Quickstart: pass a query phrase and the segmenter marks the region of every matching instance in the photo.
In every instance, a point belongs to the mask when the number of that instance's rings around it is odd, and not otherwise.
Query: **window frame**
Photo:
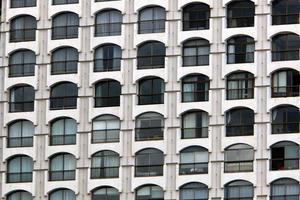
[[[192,75],[188,75],[182,78],[181,91],[181,100],[183,103],[190,102],[198,102],[209,101],[210,80],[207,76],[200,74],[190,74]],[[192,87],[193,91],[185,91],[185,85],[192,85]],[[186,99],[185,96],[187,94],[192,94],[193,96],[192,100],[184,100]],[[203,88],[203,85],[205,89],[203,90],[199,90],[199,88]],[[198,79],[196,80],[186,80],[188,79]],[[204,93],[204,98],[202,97],[203,95]],[[207,87],[207,91],[206,89]]]
[[[151,7],[146,7],[139,11],[138,16],[138,34],[144,34],[159,33],[163,33],[165,32],[166,16],[166,12],[165,8],[158,6],[149,6]],[[146,12],[144,11],[149,9],[151,9],[151,16],[152,14],[151,20],[141,20],[141,16],[142,12]],[[164,17],[161,19],[155,19],[154,11],[155,12],[162,11],[162,9],[164,13]],[[147,23],[150,23],[152,27],[153,28],[143,28],[142,30],[141,26],[146,24],[150,25]],[[159,26],[159,28],[156,28],[156,26]],[[157,11],[154,10],[157,9]]]
[[[28,49],[20,49],[22,50],[18,50],[9,55],[9,62],[8,66],[9,68],[9,72],[8,77],[17,77],[34,76],[35,74],[36,56],[34,52]],[[26,59],[25,59],[28,55],[26,56],[27,53],[30,54],[34,55],[34,59],[35,58],[34,62],[25,62]],[[17,63],[13,64],[14,55],[15,56],[20,53],[21,55],[21,63]],[[20,74],[11,72],[16,68],[20,68],[22,72]],[[29,70],[24,70],[25,66],[27,68],[29,68]],[[30,71],[26,73],[25,71]],[[19,71],[17,70],[16,70],[14,71]]]
[[[77,39],[79,36],[80,20],[78,14],[77,14],[73,12],[66,11],[58,14],[52,17],[51,37],[51,40],[73,39]],[[55,24],[60,16],[61,17],[64,16],[66,23],[64,26],[60,25],[55,25]],[[71,17],[76,17],[76,24],[74,25],[68,25],[69,18],[73,18]],[[59,30],[64,30],[62,31],[57,31]],[[62,33],[57,33],[59,32],[64,32]],[[71,33],[71,34],[68,33],[72,32]]]
[[[102,179],[115,178],[119,178],[120,162],[120,155],[117,153],[113,151],[109,150],[101,150],[103,151],[99,151],[92,155],[91,163],[90,178],[93,179]],[[109,158],[114,159],[118,158],[118,162],[117,165],[108,166],[104,166],[108,163]],[[98,159],[100,158],[100,166],[95,167],[94,165],[95,159],[99,158]],[[112,174],[112,175],[110,174],[111,172]]]
[[[109,114],[103,114],[105,115],[101,115],[93,119],[92,124],[92,131],[91,142],[92,144],[101,143],[110,143],[119,142],[120,140],[121,123],[119,118],[113,115]],[[118,129],[109,129],[107,128],[108,124],[107,122],[113,121],[117,121],[118,119],[119,127]],[[96,130],[95,127],[94,123],[99,121],[104,122],[105,122],[106,129],[102,129]],[[95,140],[95,135],[97,134],[104,134],[105,136],[103,141]],[[113,135],[117,135],[117,137],[109,137],[107,136],[111,133],[113,133]],[[101,118],[102,118],[102,120],[98,120]],[[106,119],[104,118],[107,117]],[[108,118],[109,117],[111,118]]]
[[[48,180],[51,181],[65,181],[76,180],[76,160],[75,156],[69,153],[59,153],[50,157],[49,167],[49,171],[48,173],[49,175]],[[61,161],[62,166],[62,170],[53,170],[52,167],[52,162],[53,162],[55,158],[61,159],[60,157],[62,157],[62,162]],[[75,168],[71,170],[66,170],[65,167],[65,160],[71,159],[71,156],[74,162]],[[67,159],[66,157],[68,156],[69,158]]]
[[[253,99],[254,97],[255,79],[253,74],[248,72],[242,71],[244,72],[236,72],[229,74],[226,78],[226,99],[228,100],[247,99]],[[229,87],[230,82],[235,83],[237,84],[237,88],[231,89]],[[231,77],[234,76],[239,76],[243,74],[245,76],[242,78],[237,77],[237,78]],[[245,87],[243,87],[243,84],[245,84]],[[236,95],[236,99],[235,97]]]
[[[95,89],[94,106],[95,108],[100,107],[116,107],[120,106],[120,98],[122,94],[122,87],[118,81],[111,79],[106,79],[100,81],[95,84]],[[117,90],[119,91],[119,95],[116,95],[110,93],[115,93],[113,92]],[[101,94],[96,95],[100,91]],[[103,92],[104,90],[105,95],[102,94]],[[119,88],[114,88],[116,86]],[[104,89],[102,88],[101,90],[101,87],[104,87]]]
[[[25,42],[35,41],[36,40],[36,36],[37,24],[36,18],[30,15],[21,15],[14,18],[10,21],[9,37],[9,41],[10,43]],[[13,28],[14,24],[17,23],[17,20],[22,20],[21,22],[22,28]],[[32,27],[27,27],[33,20],[35,22]],[[22,34],[22,35],[23,36],[19,37],[13,34],[19,33],[18,32]]]
[[[34,88],[32,86],[28,85],[15,85],[17,86],[13,86],[10,90],[9,103],[9,111],[10,113],[21,112],[33,112],[34,110],[35,92]],[[16,92],[18,92],[19,89],[21,89],[22,96],[22,100],[16,100],[18,101],[12,99]],[[28,95],[29,94],[25,92],[29,90],[31,90],[32,93],[33,91],[34,96],[32,97],[34,98],[29,101],[25,100]],[[21,105],[21,109],[17,109],[18,105]]]
[[[50,94],[50,110],[60,110],[73,109],[77,109],[78,88],[78,87],[75,83],[69,82],[59,82],[57,83],[51,87]],[[60,85],[64,85],[63,91],[64,95],[58,96],[53,96],[53,90],[57,88],[58,86],[62,86]],[[66,96],[66,91],[68,90],[67,86],[76,86],[76,95],[74,95]],[[61,100],[63,101],[62,105],[55,106],[54,104],[57,103],[57,100],[61,101]],[[69,103],[65,103],[70,100],[73,101],[74,105],[66,105]]]
[[[210,56],[210,43],[206,39],[198,38],[196,39],[191,39],[184,42],[183,41],[182,48],[182,67],[188,67],[203,66],[210,65],[210,60],[209,62]],[[196,51],[197,52],[193,55],[186,55],[186,49],[192,49]],[[208,48],[208,54],[202,55],[200,49],[200,48],[204,48],[202,50],[206,48]],[[187,59],[190,58],[197,59],[191,64],[186,64],[186,59]],[[202,62],[202,58],[204,58],[204,62]],[[193,45],[188,43],[194,43]],[[196,44],[199,43],[201,44]]]
[[[208,138],[209,130],[209,117],[207,112],[200,110],[194,110],[190,111],[189,111],[183,114],[182,113],[181,122],[181,139],[193,139]],[[190,128],[192,127],[186,128],[185,129],[184,121],[185,117],[192,114],[196,114],[196,122],[195,120],[196,125],[195,128]],[[195,137],[188,137],[184,136],[186,131],[189,131],[187,130],[192,130],[194,131],[193,135],[197,136]],[[207,116],[207,123],[208,121],[207,127],[203,127],[202,124],[203,124],[203,120],[202,118],[205,113]],[[197,127],[198,121],[197,117],[200,116],[201,114],[201,127]],[[201,132],[198,131],[200,130]]]
[[[183,7],[182,16],[182,31],[190,31],[203,30],[210,29],[210,6],[204,3],[198,2],[196,3],[191,3]],[[185,15],[188,13],[190,16],[192,12],[196,14],[204,12],[207,12],[205,14],[209,16],[204,19],[198,19],[196,20],[186,19]],[[197,27],[195,28],[190,28],[191,23],[197,23]],[[202,25],[203,21],[205,25],[204,26],[199,26],[199,22]],[[195,5],[197,8],[196,10],[192,9],[194,8]],[[207,8],[204,8],[205,7]],[[189,10],[190,9],[192,10]],[[187,26],[188,25],[190,26]]]
[[[274,0],[272,3],[272,15],[271,13],[272,21],[272,25],[278,25],[295,24],[299,24],[299,17],[300,19],[299,13],[291,13],[287,10],[289,10],[289,0],[277,0],[279,1]],[[284,2],[285,8],[285,12],[280,14],[276,13],[275,15],[275,11],[277,12],[275,8],[274,6],[276,2],[277,3],[280,5],[280,2]],[[295,16],[294,17],[291,23],[290,20],[289,22],[291,16]],[[300,4],[298,0],[298,5],[300,8]],[[294,20],[296,21],[293,21]]]
[[[135,167],[134,165],[135,171],[134,176],[137,177],[146,177],[163,176],[164,162],[164,157],[163,152],[160,151],[160,150],[153,148],[147,148],[139,151],[135,154]],[[153,156],[160,156],[160,159],[162,159],[162,163],[160,164],[152,164],[151,161],[151,157],[153,160]],[[138,159],[142,159],[139,157],[145,157],[145,155],[147,159],[147,163],[139,164],[137,163],[139,162]],[[145,168],[147,169],[145,173]]]
[[[77,49],[67,46],[65,47],[61,47],[52,52],[51,59],[51,75],[70,74],[76,74],[78,70],[79,53],[78,53]],[[56,54],[64,55],[64,60],[54,60],[55,53]],[[75,53],[77,58],[75,59],[68,59],[68,58],[71,52],[71,54]],[[62,70],[59,70],[59,68],[62,68]],[[71,63],[71,67],[69,66]],[[70,68],[72,69],[67,69]]]
[[[254,111],[252,109],[245,107],[236,107],[238,108],[234,108],[226,112],[226,137],[246,136],[253,136],[254,134],[255,115]],[[239,123],[237,124],[229,124],[228,119],[233,117],[230,115],[235,114],[231,112],[237,112],[237,113],[239,116]],[[243,121],[242,115],[245,114],[251,114],[253,118],[250,120],[254,120],[249,122],[250,121],[246,120],[248,123],[243,124],[242,119]],[[242,113],[244,112],[250,112],[248,113]]]
[[[147,69],[151,69],[164,68],[165,66],[166,48],[164,43],[157,41],[148,41],[138,46],[137,55],[137,68],[138,70]],[[150,52],[152,53],[145,55],[140,55],[143,48],[150,48]],[[163,49],[164,53],[162,55],[156,54],[158,48],[160,48],[163,47]],[[156,64],[157,61],[161,62],[158,64]]]
[[[255,25],[255,6],[254,2],[247,0],[236,0],[238,1],[233,1],[231,2],[227,5],[226,14],[227,15],[226,20],[227,28],[235,28],[254,27]],[[253,16],[236,16],[234,17],[230,16],[229,12],[232,12],[233,14],[233,10],[238,10],[236,9],[240,10],[242,9],[248,11],[249,9],[253,9],[251,14],[253,14]],[[248,3],[248,5],[244,7],[245,6],[237,6],[238,3]],[[236,24],[243,24],[241,25],[233,25],[234,20],[236,20]]]
[[[94,27],[95,27],[94,33],[94,37],[99,37],[114,36],[118,36],[122,34],[122,28],[123,18],[122,14],[119,10],[113,9],[106,9],[104,10],[99,11],[101,12],[96,13],[95,18],[95,23]],[[98,20],[98,15],[104,14],[107,13],[108,13],[108,23],[99,23]],[[118,14],[121,19],[119,22],[111,22],[113,17],[113,14],[117,15]],[[101,27],[106,30],[107,29],[109,29],[109,31],[103,32],[99,32],[96,30],[101,29]],[[119,29],[116,31],[114,31],[114,29]]]
[[[32,182],[33,180],[33,163],[32,158],[26,155],[15,155],[7,160],[7,164],[6,179],[6,183],[21,183]],[[24,160],[22,159],[31,159],[32,163],[32,167],[30,172],[25,171],[24,173],[22,168]],[[11,162],[15,159],[17,159],[20,161],[18,162],[20,171],[18,172],[10,172],[10,166]],[[10,179],[12,179],[11,176],[15,176],[16,175],[18,177],[17,180],[13,181]]]
[[[8,125],[8,131],[7,144],[7,148],[11,148],[28,147],[33,147],[33,145],[34,131],[31,137],[23,137],[23,127],[25,122],[31,123],[34,130],[34,128],[33,123],[31,121],[27,120],[18,120],[13,122]],[[21,123],[21,137],[11,137],[11,132],[10,130],[12,126],[18,124],[16,123]],[[20,145],[10,145],[11,143],[10,139],[11,140],[20,140]]]
[[[121,65],[122,55],[122,51],[121,47],[115,44],[105,44],[96,48],[94,54],[94,66],[93,71],[96,72],[103,72],[120,71]],[[103,53],[102,58],[103,56],[102,60],[101,58],[97,58],[97,51],[101,51],[101,48]],[[113,55],[108,57],[111,57],[109,58],[103,58],[105,57],[106,54],[110,54],[110,49],[113,49]],[[118,53],[114,51],[120,51],[121,56],[119,57],[114,55]],[[102,61],[102,68],[97,66],[100,60],[100,65]]]
[[[49,145],[51,146],[64,145],[72,145],[76,144],[76,136],[77,132],[76,130],[75,134],[66,134],[67,119],[68,120],[72,120],[75,122],[76,128],[77,130],[77,124],[75,120],[71,118],[67,117],[60,117],[62,118],[58,118],[51,122],[50,129],[51,132],[50,133],[49,137],[50,137],[49,141]],[[63,121],[63,134],[53,134],[53,128],[54,124],[60,122],[58,121]],[[62,142],[54,142],[55,140],[55,138],[61,138]]]
[[[165,85],[164,80],[159,77],[146,77],[138,81],[139,88],[138,86],[138,105],[143,105],[160,104],[164,104],[164,97]],[[141,94],[141,88],[142,84],[146,84],[148,80],[149,81],[150,81],[150,88],[149,92],[146,93],[148,94]],[[161,86],[160,90],[162,91],[157,93],[153,91],[154,89],[154,85],[156,81],[160,81]],[[146,100],[141,100],[146,97]],[[155,99],[158,97],[160,99]],[[149,99],[150,96],[150,101]]]

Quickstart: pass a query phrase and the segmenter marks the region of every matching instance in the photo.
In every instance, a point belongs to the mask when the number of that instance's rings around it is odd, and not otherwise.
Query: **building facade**
[[[300,0],[107,0],[2,0],[0,44],[0,135],[1,181],[0,194],[2,199],[19,200],[190,200],[221,199],[298,200],[300,193],[299,147],[300,143],[299,129],[300,41]]]

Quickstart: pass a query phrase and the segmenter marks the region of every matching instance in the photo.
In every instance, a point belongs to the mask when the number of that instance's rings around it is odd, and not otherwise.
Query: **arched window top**
[[[79,0],[52,0],[53,4],[53,5],[57,5],[70,4],[74,4],[79,2]]]
[[[92,200],[105,199],[118,200],[119,198],[119,192],[116,188],[108,186],[105,186],[97,188],[92,191]]]
[[[201,12],[205,11],[210,10],[210,8],[208,4],[200,2],[193,2],[191,3],[190,3],[184,6],[183,8],[183,12],[187,12],[191,11],[194,12],[203,11]]]
[[[200,152],[200,151],[204,152],[208,152],[209,151],[205,148],[200,146],[189,146],[191,147],[187,147],[181,150],[180,153],[184,153],[195,152]]]
[[[145,200],[143,199],[151,200],[160,199],[164,199],[164,194],[163,190],[160,186],[154,185],[145,185],[138,187],[136,190],[136,200]]]
[[[63,157],[67,157],[75,160],[76,159],[74,155],[69,153],[63,152],[62,153],[58,153],[54,154],[49,157],[51,161],[51,162],[56,159],[62,158]]]
[[[10,156],[7,160],[8,162],[8,166],[11,165],[13,165],[15,161],[20,160],[18,159],[23,159],[31,163],[33,163],[33,159],[29,156],[22,154],[17,154],[19,155],[15,155],[11,157]]]
[[[228,45],[232,44],[233,46],[233,44],[238,45],[242,45],[251,44],[255,42],[254,40],[255,39],[247,35],[235,35],[237,36],[230,37],[227,41]]]
[[[59,13],[55,15],[54,15],[52,19],[54,24],[58,23],[62,25],[78,25],[79,23],[79,18],[78,14],[77,14],[73,12],[63,12]],[[73,18],[77,20],[68,20],[68,18]],[[78,20],[78,24],[77,21]],[[63,21],[60,21],[61,20]]]
[[[250,78],[253,79],[254,77],[255,76],[251,73],[246,71],[237,71],[239,72],[234,72],[227,75],[227,79],[246,79]]]
[[[180,189],[195,189],[199,188],[208,189],[208,186],[202,183],[198,182],[190,182],[185,184],[181,186],[180,185]]]
[[[139,48],[138,51],[138,56],[146,56],[147,54],[147,50],[151,53],[151,49],[153,51],[152,53],[157,54],[164,54],[165,52],[165,44],[159,41],[149,41],[141,43],[138,47]],[[157,51],[158,49],[158,53]]]
[[[230,146],[225,149],[226,150],[238,150],[249,149],[253,149],[253,147],[247,144],[239,143],[241,144],[235,144]]]
[[[122,15],[121,11],[120,11],[116,9],[103,9],[105,10],[100,10],[100,11],[96,13],[96,18],[99,18],[97,22],[104,23],[118,22],[122,21]],[[109,15],[113,15],[114,16],[109,16]],[[104,17],[102,20],[101,17]]]
[[[277,179],[272,182],[271,185],[286,185],[295,184],[299,184],[299,182],[297,180],[289,178],[279,178],[281,179]]]
[[[31,59],[35,61],[36,59],[35,51],[34,53],[32,50],[26,49],[22,49],[20,50],[14,51],[14,52],[10,54],[10,63],[15,64],[19,63],[20,64],[22,60],[19,59],[24,55],[21,54],[25,54],[26,58],[24,58],[24,61],[28,60],[26,59]]]
[[[73,96],[77,96],[78,92],[78,88],[76,84],[71,82],[61,82],[56,84],[51,87],[51,97],[62,97]]]
[[[138,115],[136,119],[138,120],[155,118],[164,119],[164,116],[162,114],[155,112],[145,112],[147,113],[143,113],[139,115]]]
[[[226,112],[228,113],[237,112],[243,112],[245,111],[248,112],[246,111],[251,112],[255,112],[253,110],[247,107],[235,107],[230,109]]]
[[[191,74],[184,76],[182,79],[183,82],[187,82],[202,81],[209,81],[209,77],[205,75],[201,74]]]
[[[240,186],[252,186],[254,185],[250,182],[243,180],[237,180],[230,182],[225,185],[225,187],[229,187]]]
[[[255,6],[254,2],[253,2],[249,0],[235,0],[237,1],[232,1],[228,4],[227,5],[227,26],[228,28],[241,27],[249,27],[254,26]]]
[[[27,27],[37,28],[36,27],[36,23],[37,25],[36,18],[30,15],[21,15],[17,16],[11,19],[11,29],[15,28],[16,24],[22,22],[23,25]]]
[[[210,45],[208,40],[200,38],[196,38],[194,39],[190,39],[183,42],[183,46],[186,47],[195,47],[204,46],[208,46]]]
[[[286,110],[287,111],[299,111],[299,108],[293,105],[280,105],[275,107],[271,110],[274,111],[282,111],[280,110],[284,111]]]
[[[272,5],[272,23],[273,25],[290,24],[298,24],[299,22],[300,2],[297,0],[273,0]]]
[[[97,157],[112,156],[119,156],[119,154],[113,151],[109,150],[104,150],[97,152],[92,155],[92,157]]]
[[[280,141],[282,142],[278,142],[272,145],[271,144],[271,148],[276,148],[290,146],[295,146],[299,147],[299,145],[297,143],[289,141]]]
[[[109,114],[103,114],[105,115],[101,115],[93,119],[93,122],[107,120],[120,120],[120,118],[116,116]]]
[[[62,57],[59,57],[59,54],[62,54],[60,53],[64,54],[65,57],[76,56],[78,56],[78,50],[76,48],[68,46],[64,46],[66,47],[60,47],[56,49],[53,51],[52,52],[52,59],[55,59],[62,60]],[[68,55],[65,55],[65,51],[69,51],[67,52],[71,55],[66,54]]]
[[[32,194],[24,190],[15,190],[17,191],[10,192],[10,193],[6,195],[6,199],[9,200],[31,200],[33,199]]]
[[[53,191],[49,194],[49,200],[76,200],[76,197],[75,192],[69,189],[64,188],[61,188],[57,189]]]
[[[155,148],[145,148],[147,149],[143,149],[137,152],[136,151],[136,155],[143,154],[163,154],[163,152],[162,151]]]
[[[9,123],[8,126],[9,128],[15,126],[17,126],[21,123],[25,123],[33,127],[34,129],[34,125],[32,121],[23,119],[19,119],[21,120],[16,120]]]
[[[165,8],[164,8],[160,6],[149,6],[142,8],[139,12],[139,19],[142,20],[152,20],[161,19],[165,19]]]

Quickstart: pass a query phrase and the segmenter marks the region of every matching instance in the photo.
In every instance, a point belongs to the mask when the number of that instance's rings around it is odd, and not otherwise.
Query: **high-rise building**
[[[299,146],[300,142],[299,86],[300,82],[300,0],[43,0],[2,0],[0,45],[0,193],[1,199],[12,200],[221,200],[300,200]]]

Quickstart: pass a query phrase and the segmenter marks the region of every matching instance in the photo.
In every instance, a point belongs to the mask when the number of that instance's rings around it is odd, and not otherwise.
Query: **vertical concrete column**
[[[255,80],[255,84],[256,94],[254,94],[256,99],[257,109],[255,117],[255,121],[257,140],[257,149],[255,157],[256,159],[256,178],[257,176],[256,185],[257,189],[256,190],[257,200],[263,200],[267,199],[268,190],[267,185],[267,173],[269,169],[267,168],[268,164],[268,155],[267,138],[270,133],[267,132],[267,124],[270,122],[267,109],[267,91],[270,86],[269,78],[267,72],[267,53],[270,49],[267,34],[267,30],[268,24],[267,17],[270,13],[270,8],[269,8],[267,0],[262,0],[257,2],[256,11],[256,20],[257,31],[256,52],[257,56],[256,61],[256,69],[257,75]]]
[[[169,1],[169,5],[167,15],[167,31],[168,40],[166,46],[166,55],[167,65],[166,65],[167,81],[165,88],[165,93],[167,101],[165,101],[167,118],[165,122],[166,129],[165,138],[164,138],[166,143],[165,162],[166,171],[165,178],[166,187],[165,190],[165,199],[177,199],[176,184],[176,180],[177,174],[176,167],[178,163],[178,159],[176,153],[177,133],[177,129],[180,123],[177,117],[177,92],[180,92],[180,83],[177,82],[177,70],[178,66],[177,59],[178,53],[177,53],[180,48],[177,43],[178,41],[178,23],[180,23],[180,18],[181,16],[178,10],[178,0]]]
[[[211,9],[211,27],[212,31],[211,52],[211,61],[213,78],[210,83],[211,94],[211,103],[212,107],[211,109],[210,124],[211,132],[210,130],[209,135],[211,142],[211,148],[210,159],[211,165],[210,172],[211,182],[210,195],[211,199],[221,199],[223,195],[221,181],[223,156],[221,147],[222,129],[224,123],[224,119],[222,111],[222,101],[224,100],[222,96],[222,91],[224,88],[224,82],[222,79],[222,55],[224,52],[224,44],[222,40],[222,19],[224,16],[224,10],[222,6],[222,1],[212,1],[213,5],[213,9]]]
[[[137,21],[137,17],[134,13],[134,0],[125,0],[124,3],[123,23],[123,27],[124,33],[121,34],[124,35],[124,49],[122,49],[122,53],[123,63],[121,71],[123,75],[123,80],[121,102],[122,113],[121,120],[121,135],[120,136],[122,144],[121,170],[122,178],[121,182],[122,184],[122,189],[121,193],[120,198],[122,200],[134,199],[134,195],[132,187],[132,177],[134,176],[132,173],[134,165],[134,159],[132,149],[132,138],[133,130],[135,125],[133,119],[133,99],[135,96],[136,91],[133,85],[133,67],[133,61],[136,56],[136,52],[134,49],[134,25]]]
[[[93,52],[90,45],[91,43],[91,29],[94,23],[94,19],[91,13],[91,1],[81,1],[81,11],[82,15],[80,17],[80,29],[81,33],[79,55],[79,65],[78,72],[80,77],[78,85],[79,111],[79,118],[77,136],[78,159],[77,162],[77,177],[78,189],[77,200],[90,199],[90,194],[87,187],[89,178],[88,170],[91,162],[88,147],[90,143],[89,139],[89,135],[91,131],[91,124],[89,120],[89,98],[93,96],[93,87],[90,87],[89,78],[90,65],[92,61],[93,57]]]
[[[33,195],[35,200],[44,200],[48,198],[45,195],[45,181],[47,181],[45,176],[47,172],[48,166],[46,155],[47,138],[49,134],[49,126],[47,126],[46,113],[49,109],[47,106],[46,102],[49,97],[49,92],[47,88],[47,68],[50,62],[50,57],[48,54],[48,31],[51,30],[51,23],[48,19],[48,1],[40,1],[38,7],[40,16],[37,20],[37,26],[36,39],[38,42],[38,49],[36,49],[36,61],[35,76],[37,76],[37,86],[35,94],[35,105],[36,119],[34,141],[35,154],[35,158],[33,176],[33,181],[34,193]]]

